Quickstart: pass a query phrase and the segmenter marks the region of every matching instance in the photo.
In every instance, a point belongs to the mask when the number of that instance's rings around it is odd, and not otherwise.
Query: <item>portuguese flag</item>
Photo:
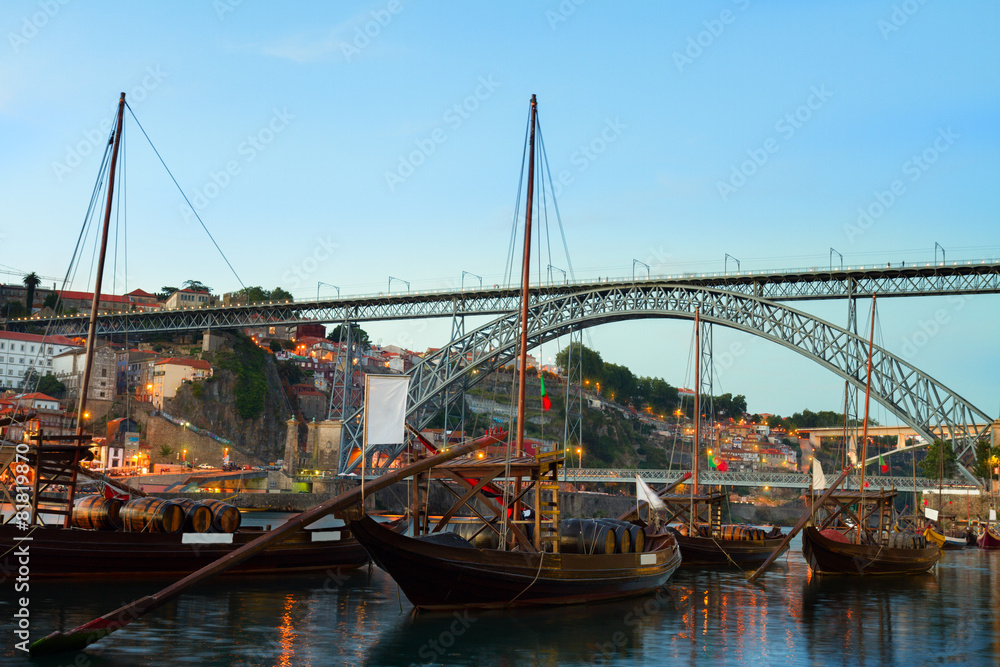
[[[885,463],[880,453],[879,458],[879,462],[881,473],[886,474],[889,470],[889,466]]]
[[[541,399],[542,403],[543,411],[549,411],[551,407],[551,401],[547,394],[544,384],[544,376],[540,374],[541,390]]]

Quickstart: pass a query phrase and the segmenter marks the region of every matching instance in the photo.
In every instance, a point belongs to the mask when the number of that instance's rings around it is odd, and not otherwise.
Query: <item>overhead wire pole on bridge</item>
[[[831,247],[830,250],[830,268],[832,271],[833,267],[832,260],[833,254],[837,254],[840,259],[840,268],[843,269],[843,255],[838,251]]]
[[[324,285],[332,287],[337,290],[337,298],[340,299],[340,290],[339,286],[324,282],[317,282],[317,294],[316,298],[319,302],[320,294],[320,285]]]
[[[636,264],[644,266],[647,270],[647,281],[651,278],[650,270],[650,266],[644,262],[637,259],[633,259],[632,270],[632,277],[633,283],[635,280],[635,268]]]
[[[727,263],[730,258],[735,261],[737,265],[737,273],[741,272],[740,265],[740,260],[729,254],[725,252],[724,263],[724,273],[728,273],[728,265]]]
[[[934,251],[935,255],[934,258],[935,264],[937,261],[937,250],[940,249],[941,251],[942,263],[946,263],[945,249],[937,242],[935,242]]]

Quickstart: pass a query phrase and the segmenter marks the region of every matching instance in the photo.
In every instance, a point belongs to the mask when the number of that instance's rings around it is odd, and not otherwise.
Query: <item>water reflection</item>
[[[918,577],[814,577],[797,551],[763,578],[763,586],[747,585],[743,572],[680,570],[657,594],[611,603],[548,608],[415,615],[390,578],[376,569],[370,578],[366,571],[220,579],[190,592],[78,656],[62,656],[30,665],[88,665],[182,664],[255,666],[448,664],[453,665],[629,665],[664,664],[906,665],[945,662],[994,665],[1000,652],[1000,552],[968,551],[947,553],[933,573]],[[160,581],[31,582],[32,639],[56,629],[69,630],[130,600],[160,590],[164,582]],[[30,664],[11,647],[11,595],[0,596],[0,630],[5,638],[0,664]]]

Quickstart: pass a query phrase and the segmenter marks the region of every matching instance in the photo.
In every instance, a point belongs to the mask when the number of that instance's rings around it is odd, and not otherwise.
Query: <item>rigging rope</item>
[[[192,212],[201,225],[203,229],[243,289],[246,290],[247,288],[203,221],[194,206],[190,201],[165,162],[141,124],[126,101],[126,106],[141,131],[149,143],[154,152]]]

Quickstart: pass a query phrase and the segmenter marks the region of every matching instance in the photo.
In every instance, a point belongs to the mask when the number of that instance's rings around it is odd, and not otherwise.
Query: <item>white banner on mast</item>
[[[410,376],[400,375],[365,375],[365,386],[364,442],[366,446],[400,444],[405,440],[404,429],[406,405]]]

